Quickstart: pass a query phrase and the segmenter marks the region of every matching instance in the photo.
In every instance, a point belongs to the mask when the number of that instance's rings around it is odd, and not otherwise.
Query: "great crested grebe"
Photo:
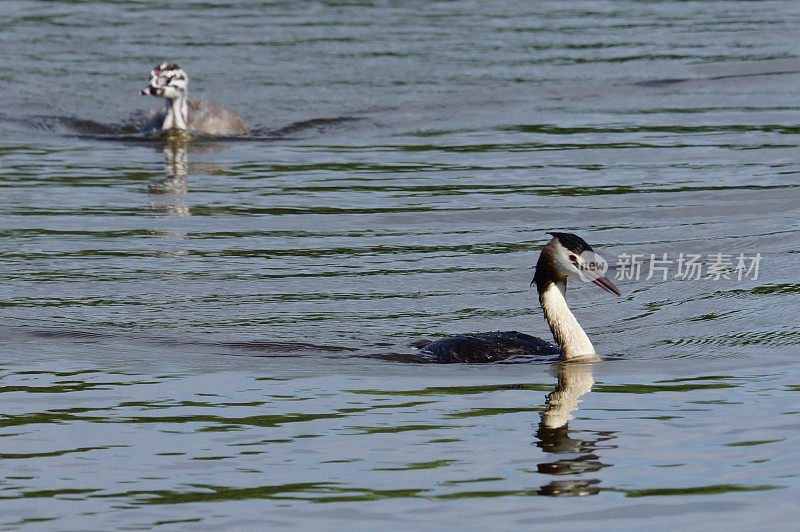
[[[151,113],[143,127],[145,131],[178,129],[191,130],[216,135],[247,135],[249,131],[241,117],[232,111],[216,103],[193,99],[188,99],[188,75],[175,62],[163,62],[151,71],[149,84],[141,91],[141,95],[150,95],[166,99],[165,109]]]
[[[549,233],[553,237],[542,249],[536,265],[535,274],[531,285],[535,284],[544,316],[558,345],[554,346],[543,339],[516,332],[493,332],[459,335],[432,342],[421,348],[421,355],[426,359],[444,363],[463,362],[491,362],[519,355],[551,355],[559,353],[562,360],[585,360],[597,357],[594,348],[588,337],[568,307],[565,297],[567,278],[574,277],[589,280],[606,291],[619,296],[620,292],[606,277],[597,257],[590,246],[582,238],[570,233]]]

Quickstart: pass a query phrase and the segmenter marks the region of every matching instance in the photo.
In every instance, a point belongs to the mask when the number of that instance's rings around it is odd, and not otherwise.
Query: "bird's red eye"
[[[570,256],[568,257],[571,262],[577,262],[577,258],[576,256],[571,254]]]

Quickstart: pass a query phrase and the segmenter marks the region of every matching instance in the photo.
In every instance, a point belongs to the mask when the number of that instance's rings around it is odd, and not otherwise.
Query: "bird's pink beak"
[[[621,296],[620,292],[611,281],[604,276],[602,276],[592,281],[592,282],[604,290],[608,292],[616,295]]]

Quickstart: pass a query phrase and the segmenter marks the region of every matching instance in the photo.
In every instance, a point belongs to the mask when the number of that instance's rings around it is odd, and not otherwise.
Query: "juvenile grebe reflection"
[[[460,335],[436,341],[423,346],[420,353],[423,358],[443,363],[464,362],[492,362],[513,356],[528,355],[551,355],[559,352],[561,360],[588,360],[596,358],[596,352],[590,340],[567,305],[565,297],[567,279],[571,277],[589,280],[606,291],[619,296],[619,291],[604,275],[602,264],[597,261],[592,248],[581,238],[571,233],[549,233],[553,237],[541,250],[532,284],[536,286],[544,316],[558,345],[558,349],[543,339],[516,332],[494,332]]]
[[[152,209],[175,216],[190,216],[189,206],[185,202],[183,198],[187,191],[186,177],[189,169],[188,146],[188,137],[181,132],[171,132],[167,136],[162,150],[165,158],[164,171],[166,176],[148,185],[150,193],[156,195],[162,195],[166,199],[173,200],[168,203],[160,202],[151,203]]]
[[[542,474],[559,476],[578,475],[597,471],[610,465],[602,463],[595,451],[604,448],[614,448],[617,446],[604,443],[615,438],[614,431],[582,432],[584,434],[593,434],[594,439],[584,439],[571,436],[568,423],[573,417],[572,413],[577,410],[581,397],[590,391],[594,383],[591,363],[566,362],[558,364],[558,382],[554,391],[547,396],[546,403],[536,434],[536,445],[549,454],[572,456],[537,464],[537,471]],[[582,496],[600,493],[599,479],[580,479],[555,480],[541,487],[539,493],[543,495],[556,496]]]
[[[224,166],[206,161],[190,161],[189,153],[211,153],[224,151],[230,149],[224,144],[193,141],[191,135],[183,131],[175,130],[167,133],[163,138],[164,144],[160,147],[164,157],[164,176],[148,184],[148,189],[151,194],[160,196],[170,203],[166,204],[162,201],[152,203],[151,206],[154,210],[177,216],[190,216],[191,212],[186,202],[186,195],[188,191],[187,178],[188,174],[214,174],[225,170]]]
[[[187,193],[186,178],[189,166],[188,151],[188,140],[180,133],[168,135],[162,151],[165,157],[165,166],[164,166],[166,177],[150,185],[151,192],[157,192],[175,194],[183,194]]]

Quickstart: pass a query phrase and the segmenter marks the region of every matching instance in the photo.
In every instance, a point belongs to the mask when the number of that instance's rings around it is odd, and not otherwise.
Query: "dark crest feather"
[[[574,253],[579,255],[586,251],[593,251],[592,247],[580,237],[572,233],[556,232],[547,232],[559,241],[562,246]],[[531,282],[532,287],[535,283],[540,292],[544,289],[547,282],[553,275],[553,268],[545,251],[543,250],[535,267],[534,277]]]
[[[554,232],[549,232],[547,233],[558,239],[561,244],[566,248],[579,255],[586,251],[593,251],[592,247],[580,237],[572,233]]]

